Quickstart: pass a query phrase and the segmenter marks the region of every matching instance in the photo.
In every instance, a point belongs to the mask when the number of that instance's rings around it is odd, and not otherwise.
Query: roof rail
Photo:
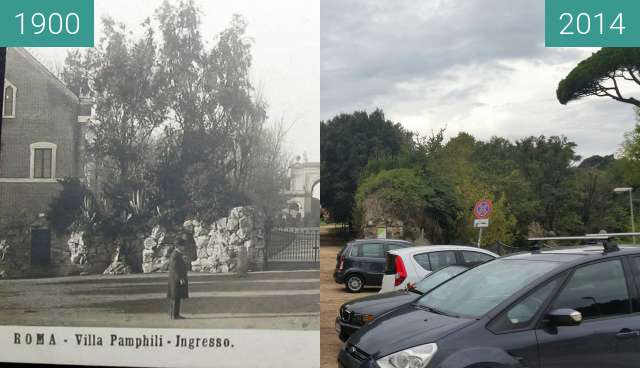
[[[551,241],[574,240],[603,240],[608,239],[614,237],[609,234],[588,234],[584,236],[569,236],[547,237],[531,237],[527,239],[530,241]]]
[[[631,236],[636,233],[604,233],[600,234],[586,234],[585,236],[543,237],[532,237],[527,240],[534,242],[536,242],[532,248],[532,252],[540,252],[540,244],[545,241],[574,241],[579,240],[584,241],[580,244],[583,245],[588,244],[588,242],[593,243],[598,241],[602,243],[605,253],[619,251],[619,247],[613,238],[620,236]],[[618,234],[625,234],[623,235],[616,235]]]
[[[618,237],[625,237],[640,236],[640,233],[636,232],[627,232],[625,233],[604,233],[590,234],[586,234],[586,236],[599,236]]]

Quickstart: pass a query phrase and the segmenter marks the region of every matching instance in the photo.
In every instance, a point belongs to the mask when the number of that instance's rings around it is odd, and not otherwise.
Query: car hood
[[[343,307],[353,312],[360,314],[370,314],[376,316],[408,303],[412,302],[419,298],[420,294],[403,290],[400,290],[392,292],[377,294],[354,300],[344,304]]]
[[[376,359],[412,347],[437,341],[445,336],[474,322],[474,319],[458,318],[432,313],[416,307],[412,304],[407,304],[376,319],[351,336],[348,342]]]

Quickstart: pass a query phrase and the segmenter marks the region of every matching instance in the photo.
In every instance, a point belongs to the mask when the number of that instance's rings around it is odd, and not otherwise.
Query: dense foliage
[[[489,227],[483,237],[483,244],[491,244],[498,241],[508,244],[525,245],[528,234],[541,235],[545,234],[572,235],[603,230],[619,232],[630,230],[628,197],[613,194],[613,188],[620,186],[640,186],[640,125],[627,135],[618,158],[595,156],[583,159],[576,154],[576,145],[566,137],[552,136],[527,137],[514,141],[496,136],[484,142],[466,133],[461,133],[445,142],[442,131],[427,137],[410,136],[398,127],[407,139],[395,150],[371,148],[357,163],[349,159],[354,153],[343,147],[360,147],[364,138],[348,130],[350,122],[349,115],[342,115],[323,125],[322,153],[342,147],[343,156],[322,156],[323,178],[334,181],[330,185],[332,198],[342,198],[345,203],[340,207],[340,202],[325,202],[333,206],[324,206],[333,221],[340,221],[342,217],[333,217],[333,210],[344,211],[347,204],[344,198],[355,198],[352,207],[358,227],[363,225],[362,220],[368,205],[380,206],[388,216],[397,218],[424,231],[425,237],[435,242],[472,243],[477,239],[477,229],[473,228],[472,208],[478,199],[487,198],[494,201],[494,209]],[[357,171],[346,175],[347,167]],[[364,120],[362,130],[369,131]]]
[[[140,36],[109,18],[103,19],[104,35],[93,50],[69,52],[61,77],[67,85],[80,96],[91,96],[95,101],[95,118],[90,124],[86,153],[95,164],[98,181],[89,185],[95,196],[92,207],[99,215],[100,228],[106,234],[117,237],[139,233],[139,229],[160,223],[168,227],[179,226],[188,216],[211,221],[227,215],[231,207],[253,205],[272,217],[287,206],[281,194],[285,187],[288,158],[282,146],[284,138],[282,123],[269,123],[267,113],[267,105],[250,81],[252,60],[251,41],[246,34],[247,24],[242,16],[234,15],[228,26],[212,40],[205,40],[200,31],[201,14],[193,0],[182,0],[173,5],[166,0],[143,25]],[[62,195],[56,202],[55,213],[68,206],[75,209],[60,220],[59,228],[69,227],[71,218],[82,222],[76,196],[85,197],[79,188],[66,185]]]
[[[326,122],[321,122],[321,203],[331,214],[333,220],[350,224],[353,220],[354,196],[361,173],[371,158],[377,155],[396,155],[405,150],[412,144],[412,134],[403,129],[400,124],[395,124],[386,119],[382,111],[377,110],[369,114],[363,111],[359,111],[352,114],[341,114]]]

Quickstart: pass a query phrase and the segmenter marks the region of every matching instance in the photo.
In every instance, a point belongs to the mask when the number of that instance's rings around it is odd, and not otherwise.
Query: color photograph
[[[634,367],[640,364],[637,306],[640,249],[636,247],[638,174],[640,69],[640,53],[636,47],[545,47],[551,36],[561,44],[625,36],[633,21],[630,13],[608,12],[599,4],[580,2],[586,8],[572,13],[571,1],[546,1],[323,1],[321,5],[321,177],[321,367],[443,367]],[[546,33],[560,22],[557,35]],[[547,15],[558,7],[564,14]]]

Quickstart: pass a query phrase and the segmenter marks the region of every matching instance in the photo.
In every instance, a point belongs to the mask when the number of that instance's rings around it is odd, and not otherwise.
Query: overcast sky
[[[320,4],[315,1],[283,0],[258,1],[246,0],[219,1],[196,0],[202,11],[202,32],[205,39],[212,45],[217,34],[226,28],[234,12],[243,15],[248,23],[248,34],[253,40],[253,52],[254,62],[252,76],[255,86],[261,89],[270,107],[267,112],[272,121],[283,119],[292,127],[289,133],[288,142],[289,149],[293,155],[301,155],[306,151],[310,161],[319,161],[320,79]],[[131,29],[139,29],[139,24],[147,17],[152,16],[155,10],[162,4],[163,0],[146,0],[142,1],[122,0],[95,0],[96,18],[96,41],[102,36],[100,18],[109,15],[119,22],[123,22]],[[62,64],[67,50],[63,49],[28,49],[50,67]]]
[[[427,133],[446,127],[448,138],[464,130],[483,140],[497,134],[514,140],[527,135],[565,135],[578,144],[578,153],[582,155],[608,154],[616,152],[625,132],[634,129],[634,115],[631,106],[603,98],[589,98],[563,106],[556,100],[555,93],[558,83],[576,64],[598,49],[544,48],[544,0],[431,0],[427,1],[399,0],[321,0],[321,119],[327,120],[339,113],[382,108],[390,120],[400,122],[410,130]]]

